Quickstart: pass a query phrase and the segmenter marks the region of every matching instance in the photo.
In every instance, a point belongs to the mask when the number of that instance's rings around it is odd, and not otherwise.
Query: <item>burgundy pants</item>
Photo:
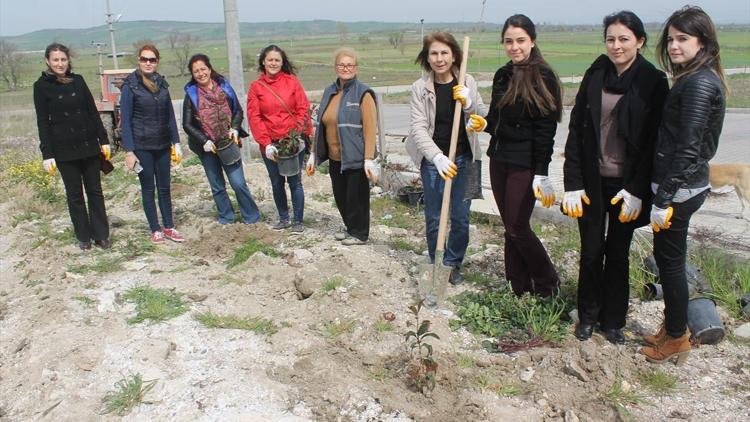
[[[527,292],[544,297],[552,296],[558,293],[560,282],[556,271],[544,247],[530,227],[530,218],[535,202],[531,186],[534,175],[532,170],[490,159],[489,169],[493,194],[505,227],[504,239],[505,243],[504,249],[506,276],[515,294],[521,295]]]

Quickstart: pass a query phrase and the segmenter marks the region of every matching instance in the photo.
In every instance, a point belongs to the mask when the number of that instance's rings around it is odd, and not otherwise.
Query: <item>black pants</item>
[[[369,207],[370,193],[368,180],[363,169],[352,169],[341,172],[341,161],[329,160],[329,170],[335,202],[340,213],[349,235],[361,240],[366,241],[369,237],[370,215]]]
[[[690,218],[703,204],[708,191],[704,192],[682,203],[672,203],[673,211],[670,228],[654,233],[654,257],[659,270],[659,277],[664,291],[666,333],[673,337],[679,337],[684,334],[687,324],[687,311],[689,296],[685,269],[687,250],[687,237]]]
[[[601,192],[589,194],[600,195],[597,199],[604,206],[601,215],[588,215],[578,221],[581,243],[581,253],[577,295],[579,319],[583,323],[593,324],[597,322],[605,329],[619,329],[625,326],[629,297],[629,252],[635,226],[631,224],[623,224],[618,219],[622,204],[611,205],[610,200],[623,187],[621,178],[601,178]],[[651,210],[642,210],[643,213]]]
[[[73,225],[76,238],[80,241],[88,242],[92,239],[97,240],[109,240],[109,229],[100,177],[101,161],[99,155],[72,161],[62,161],[56,163],[65,187],[68,208]],[[84,187],[88,201],[88,212],[84,198]]]
[[[559,292],[560,281],[557,273],[543,245],[530,227],[530,218],[536,202],[531,187],[534,175],[532,170],[490,159],[489,170],[493,195],[505,227],[504,250],[506,277],[516,295],[521,295],[527,292],[546,297],[555,295]]]

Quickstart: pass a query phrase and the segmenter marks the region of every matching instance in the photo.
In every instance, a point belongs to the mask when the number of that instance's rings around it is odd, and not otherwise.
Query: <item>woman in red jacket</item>
[[[251,83],[248,93],[247,107],[249,124],[253,137],[259,145],[271,181],[274,201],[279,215],[279,221],[271,227],[276,230],[282,230],[290,227],[293,233],[303,233],[304,192],[301,181],[301,172],[293,176],[281,176],[276,162],[278,151],[273,143],[285,137],[293,130],[298,132],[303,131],[308,137],[312,132],[312,123],[308,113],[309,101],[300,82],[295,75],[295,69],[283,50],[274,44],[262,49],[259,58],[259,78]],[[287,197],[284,185],[285,179],[290,188],[293,211],[293,220],[290,225]],[[301,168],[305,154],[301,153],[298,156]]]

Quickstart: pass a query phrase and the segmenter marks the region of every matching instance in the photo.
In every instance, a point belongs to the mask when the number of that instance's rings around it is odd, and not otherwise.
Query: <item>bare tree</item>
[[[176,65],[179,71],[179,75],[183,76],[187,74],[187,65],[193,49],[197,43],[199,38],[188,33],[172,32],[167,38],[168,43],[176,59]]]
[[[23,58],[21,54],[18,50],[15,44],[0,39],[0,76],[5,82],[9,90],[16,90],[18,87],[21,74]]]
[[[349,32],[348,26],[344,23],[342,22],[338,22],[336,26],[337,26],[337,30],[339,34],[340,40],[342,42],[346,42],[347,38],[348,38]]]
[[[404,32],[390,32],[388,39],[388,43],[395,49],[399,49],[403,55],[404,53]]]

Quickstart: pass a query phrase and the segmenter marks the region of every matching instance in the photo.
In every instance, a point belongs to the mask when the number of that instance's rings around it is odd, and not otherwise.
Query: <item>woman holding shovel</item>
[[[658,333],[643,338],[650,345],[641,350],[650,362],[662,363],[676,356],[678,365],[684,362],[691,349],[687,320],[689,298],[685,267],[686,263],[688,226],[692,215],[701,207],[709,190],[708,161],[715,155],[723,125],[727,87],[720,59],[720,50],[715,27],[709,16],[699,7],[687,6],[671,14],[664,25],[656,49],[656,57],[661,66],[673,75],[674,83],[666,99],[655,151],[651,187],[654,197],[650,213],[650,219],[654,234],[654,254],[664,294],[664,321]]]
[[[543,57],[536,43],[536,32],[534,23],[524,15],[513,15],[505,21],[502,31],[502,43],[510,61],[496,72],[493,82],[491,105],[485,121],[479,117],[473,118],[470,124],[485,130],[492,135],[487,153],[490,158],[489,169],[493,194],[505,227],[504,255],[507,280],[516,296],[526,293],[549,297],[557,294],[560,282],[556,271],[544,247],[531,228],[530,221],[536,198],[547,208],[555,203],[555,192],[548,174],[548,167],[552,156],[555,131],[562,114],[561,91],[558,77]]]
[[[668,90],[666,75],[646,60],[640,53],[647,40],[647,35],[641,20],[632,12],[622,11],[604,18],[604,39],[607,53],[597,58],[585,74],[572,111],[565,152],[564,175],[565,189],[563,209],[567,215],[578,220],[581,248],[577,300],[579,322],[574,332],[579,341],[590,338],[597,323],[609,342],[622,345],[625,341],[622,329],[625,325],[629,298],[629,252],[634,229],[648,223],[648,214],[642,212],[642,207],[649,207],[651,202],[650,178],[654,146],[663,106]]]
[[[189,59],[188,68],[192,75],[191,81],[184,87],[186,94],[183,104],[183,128],[188,136],[190,149],[199,157],[206,173],[219,216],[217,221],[221,224],[229,224],[235,222],[235,213],[226,189],[224,173],[236,195],[243,224],[254,224],[260,220],[261,215],[245,180],[240,152],[241,143],[240,138],[249,136],[242,128],[243,111],[235,92],[226,80],[214,70],[208,57],[202,54],[196,54]]]
[[[458,85],[458,73],[462,59],[462,49],[449,32],[435,32],[424,37],[422,49],[415,62],[421,65],[426,72],[424,76],[412,84],[410,108],[411,112],[411,128],[406,143],[407,151],[415,164],[419,168],[424,190],[426,230],[426,235],[430,259],[434,262],[437,245],[442,198],[446,179],[453,179],[450,200],[450,229],[442,264],[452,268],[449,280],[454,286],[462,281],[460,270],[469,241],[469,215],[471,200],[466,198],[469,163],[480,159],[481,153],[477,135],[470,126],[468,131],[465,124],[474,113],[483,113],[487,110],[477,91],[476,82],[470,75],[466,75],[465,85]],[[462,107],[454,161],[449,160],[455,101],[459,101]]]

